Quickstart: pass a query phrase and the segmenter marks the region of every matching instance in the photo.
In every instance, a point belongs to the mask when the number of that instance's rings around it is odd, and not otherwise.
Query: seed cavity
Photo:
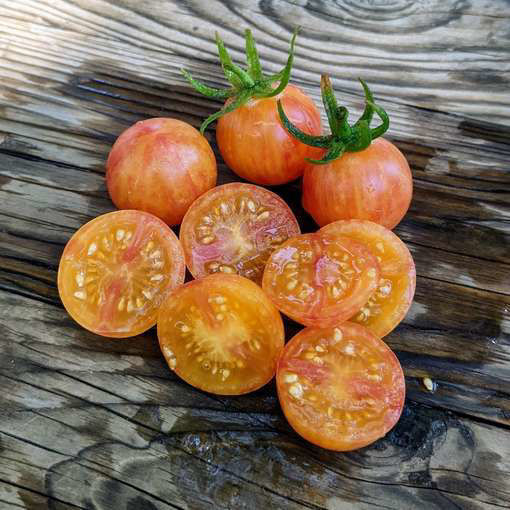
[[[211,244],[214,240],[215,239],[214,236],[208,236],[204,237],[200,240],[202,244],[207,244],[205,245]]]
[[[117,307],[118,311],[123,311],[125,307],[125,298],[123,297],[122,296],[118,302]]]
[[[323,365],[324,363],[324,362],[320,357],[316,356],[314,357],[313,358],[313,362],[319,365]]]
[[[295,289],[298,283],[298,281],[294,279],[288,282],[286,287],[287,289],[287,290],[291,291]]]
[[[186,333],[191,331],[191,328],[186,324],[182,324],[180,327],[181,332]]]
[[[153,297],[152,293],[149,290],[145,289],[141,291],[143,292],[142,293],[147,300],[151,300]]]
[[[367,272],[367,275],[371,278],[375,278],[377,273],[375,269],[374,268],[370,268]]]
[[[213,224],[213,221],[210,216],[204,216],[202,219],[202,223],[206,225],[210,225]]]
[[[151,252],[149,256],[149,257],[153,259],[160,258],[161,256],[161,252],[160,250],[156,250],[152,252]]]
[[[297,399],[301,399],[302,398],[304,393],[302,385],[298,382],[296,382],[289,387],[289,394],[293,397]]]
[[[228,369],[223,369],[222,372],[222,380],[224,381],[228,378],[230,374],[230,370]]]
[[[81,290],[74,292],[74,296],[78,299],[83,300],[85,300],[87,296],[85,292]]]
[[[334,415],[334,408],[331,406],[329,406],[327,410],[328,417],[332,418]]]
[[[223,202],[220,205],[220,210],[225,216],[229,214],[230,213],[230,209],[227,203]]]
[[[124,238],[125,232],[123,229],[118,229],[116,232],[115,236],[117,241],[121,241]]]
[[[264,211],[257,216],[257,220],[260,221],[268,219],[270,215],[270,212],[268,211]]]
[[[136,307],[138,308],[142,308],[143,306],[143,302],[141,298],[139,297],[137,297],[136,300]]]
[[[222,321],[224,319],[224,315],[220,313],[218,313],[219,314],[216,314],[215,318],[217,319],[215,320]]]
[[[298,381],[298,375],[294,373],[289,372],[284,375],[283,380],[286,383],[293,383]]]
[[[177,365],[176,358],[174,357],[172,357],[168,359],[168,364],[169,366],[173,371],[176,367],[176,363]]]
[[[149,279],[152,281],[159,281],[163,280],[164,277],[163,274],[159,274],[159,273],[154,275]]]
[[[252,344],[255,349],[256,351],[257,349],[257,351],[261,349],[261,345],[259,341],[255,339],[255,340],[252,341]]]
[[[316,351],[319,352],[325,352],[326,350],[325,348],[320,345],[317,345],[315,348]]]
[[[384,251],[384,246],[382,242],[378,242],[376,245],[376,248],[382,253],[384,253],[385,249]]]
[[[127,303],[127,312],[129,313],[133,311],[134,309],[134,307],[133,303],[131,299],[129,299]]]
[[[353,344],[351,343],[349,343],[344,347],[343,352],[346,354],[350,356],[353,356],[355,353],[355,349]]]
[[[256,207],[255,203],[251,200],[248,200],[247,205],[249,211],[253,213],[256,212]]]
[[[224,273],[231,274],[235,272],[233,268],[229,266],[225,265],[221,265],[219,269],[220,269],[220,271]]]
[[[97,244],[95,243],[91,243],[89,246],[88,251],[89,252],[87,252],[89,256],[93,255],[97,250]]]

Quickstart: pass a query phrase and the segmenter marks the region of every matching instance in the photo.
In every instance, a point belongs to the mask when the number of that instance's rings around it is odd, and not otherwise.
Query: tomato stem
[[[299,27],[294,30],[290,43],[289,55],[285,67],[278,73],[266,76],[262,72],[258,53],[251,30],[247,29],[245,33],[245,47],[247,66],[246,70],[234,64],[220,36],[216,32],[216,42],[220,61],[225,77],[232,86],[225,89],[218,89],[208,86],[192,77],[190,73],[182,68],[181,72],[195,90],[208,97],[225,100],[229,98],[233,99],[220,110],[204,120],[200,130],[202,134],[210,123],[229,112],[234,110],[252,98],[268,98],[276,96],[282,92],[289,83],[293,63],[295,42]]]
[[[323,158],[316,160],[306,158],[308,162],[319,165],[328,163],[342,156],[344,152],[352,152],[361,151],[367,148],[373,140],[385,133],[389,127],[389,117],[383,108],[375,104],[373,96],[367,84],[360,78],[359,80],[363,88],[365,99],[365,108],[360,118],[351,126],[348,122],[348,109],[338,105],[330,79],[327,74],[322,74],[321,79],[321,95],[331,131],[331,136],[314,136],[304,133],[291,123],[284,112],[282,104],[278,100],[278,111],[283,127],[294,137],[307,145],[327,149]],[[370,124],[375,113],[381,119],[381,125],[371,129]]]

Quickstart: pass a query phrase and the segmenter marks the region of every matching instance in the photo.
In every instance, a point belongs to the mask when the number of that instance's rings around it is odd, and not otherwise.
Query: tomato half
[[[269,185],[283,184],[302,176],[306,164],[304,158],[315,158],[318,154],[317,149],[307,146],[289,135],[280,122],[277,109],[277,102],[280,98],[290,120],[305,133],[317,135],[321,133],[321,122],[320,113],[312,99],[295,86],[289,84],[279,96],[263,99],[252,99],[232,112],[221,117],[218,121],[216,131],[217,142],[222,156],[228,166],[238,175],[247,180],[258,184]]]
[[[389,347],[363,326],[347,322],[337,327],[325,329],[306,328],[293,337],[286,346],[278,363],[276,380],[279,399],[286,418],[295,431],[305,439],[321,447],[338,451],[347,451],[363,447],[382,437],[397,423],[403,408],[405,396],[405,379],[399,362]]]
[[[367,247],[357,241],[340,235],[319,232],[314,234],[304,234],[288,240],[273,252],[266,266],[263,277],[262,288],[281,311],[296,321],[307,326],[326,327],[341,323],[359,311],[377,288],[380,272],[377,260]]]
[[[384,138],[378,138],[364,151],[344,153],[339,159],[324,165],[308,165],[304,172],[302,204],[318,224],[322,226],[337,220],[356,219],[370,220],[391,229],[399,223],[409,208],[412,196],[412,175],[407,161],[398,148]]]
[[[120,209],[136,209],[154,214],[170,225],[176,225],[180,223],[185,213],[193,201],[204,192],[215,186],[217,177],[217,172],[215,156],[207,140],[192,126],[176,119],[166,118],[153,118],[136,123],[121,134],[114,144],[108,158],[106,176],[107,188],[113,202]]]
[[[215,274],[188,283],[175,290],[161,306],[158,318],[158,336],[162,352],[170,368],[191,385],[208,392],[226,395],[238,395],[253,391],[264,385],[274,376],[277,362],[284,344],[284,330],[280,314],[258,285],[243,277],[237,275]]]
[[[184,251],[188,268],[196,279],[211,273],[219,272],[240,274],[260,284],[265,265],[272,251],[290,237],[300,234],[298,222],[290,209],[284,201],[274,193],[255,185],[240,183],[231,183],[211,189],[194,202],[184,217],[180,231],[180,238]]]
[[[348,320],[364,325],[379,337],[383,337],[393,330],[403,319],[412,303],[416,284],[416,274],[414,261],[407,247],[394,233],[382,226],[369,221],[356,220],[338,221],[321,228],[321,232],[343,235],[363,243],[375,254],[381,269],[381,275],[377,290],[372,295],[362,309]]]
[[[60,262],[58,274],[58,286],[60,297],[69,315],[83,327],[99,335],[120,338],[133,336],[143,332],[156,324],[158,307],[172,289],[183,283],[185,274],[184,256],[177,237],[167,225],[155,216],[140,211],[124,210],[102,215],[85,224],[74,234],[65,247]]]

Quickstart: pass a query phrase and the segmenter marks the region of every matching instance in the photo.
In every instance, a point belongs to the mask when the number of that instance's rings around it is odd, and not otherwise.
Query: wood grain
[[[286,509],[480,509],[509,507],[510,383],[510,97],[509,90],[510,6],[504,0],[482,1],[339,0],[335,2],[239,1],[202,1],[4,0],[0,5],[0,409],[0,508],[55,509],[279,508]],[[363,108],[357,76],[364,76],[392,120],[389,136],[405,154],[412,167],[415,189],[411,210],[395,231],[406,241],[416,261],[418,277],[415,303],[402,325],[386,338],[405,368],[408,396],[405,413],[395,430],[369,448],[348,454],[332,454],[302,442],[283,420],[272,384],[252,395],[234,399],[211,396],[194,390],[170,374],[160,354],[154,331],[123,341],[105,340],[79,328],[63,311],[56,287],[56,272],[63,247],[74,231],[90,218],[114,209],[106,193],[103,174],[105,158],[118,133],[139,119],[156,116],[176,117],[196,125],[221,105],[193,93],[180,75],[181,66],[212,85],[223,84],[215,54],[214,31],[219,29],[237,62],[242,61],[243,29],[253,29],[266,70],[277,71],[284,63],[293,26],[301,24],[292,79],[319,103],[318,76],[324,69],[331,73],[338,95],[354,114]],[[305,232],[317,228],[300,206],[300,182],[274,189],[291,205]],[[211,128],[207,134],[218,159],[221,183],[239,180],[221,161]],[[434,393],[424,388],[422,377],[431,377],[436,385]],[[288,338],[300,328],[287,320]]]

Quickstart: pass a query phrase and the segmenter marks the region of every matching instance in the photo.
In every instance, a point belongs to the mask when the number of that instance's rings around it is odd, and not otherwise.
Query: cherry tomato
[[[377,288],[380,270],[376,259],[366,246],[352,239],[338,235],[319,232],[315,234],[304,234],[288,240],[273,252],[266,266],[263,277],[262,287],[269,297],[281,311],[296,321],[306,326],[327,327],[341,323],[359,311]]]
[[[274,193],[255,185],[240,183],[231,183],[211,189],[194,202],[184,217],[180,231],[180,238],[185,254],[187,266],[194,277],[199,278],[214,272],[236,273],[260,283],[265,265],[272,251],[290,237],[298,235],[300,231],[296,218],[285,202]]]
[[[321,227],[336,220],[357,219],[369,220],[391,229],[399,223],[409,208],[412,196],[412,176],[407,161],[401,152],[390,142],[382,138],[378,138],[365,150],[357,152],[348,152],[336,160],[324,165],[308,165],[304,172],[302,205]]]
[[[338,221],[321,228],[321,232],[339,234],[356,240],[365,244],[377,258],[381,269],[381,277],[377,289],[362,309],[349,320],[364,325],[379,337],[383,337],[393,330],[404,318],[413,300],[416,282],[416,273],[413,259],[407,247],[394,233],[382,226],[369,221],[356,220]]]
[[[266,384],[275,375],[276,365],[284,344],[284,332],[281,316],[258,285],[243,277],[237,275],[215,274],[188,283],[173,292],[160,308],[158,320],[158,336],[162,352],[170,368],[191,385],[208,392],[226,395],[236,395],[251,392]]]
[[[108,158],[106,176],[107,188],[113,202],[119,209],[136,209],[154,214],[170,225],[176,225],[180,223],[185,213],[193,201],[204,192],[215,186],[217,177],[216,160],[208,141],[192,126],[179,120],[167,118],[154,118],[136,123],[121,134],[113,146]]]
[[[311,99],[297,87],[289,84],[280,95],[271,98],[261,99],[250,99],[246,104],[223,116],[218,121],[216,132],[217,142],[222,156],[228,166],[238,175],[247,180],[258,184],[269,185],[283,184],[302,176],[306,164],[304,158],[312,158],[317,156],[317,149],[305,145],[294,138],[282,127],[277,110],[277,102],[280,98],[288,116],[296,126],[308,134],[321,134],[320,112]]]
[[[347,451],[363,447],[384,436],[397,422],[402,412],[405,396],[405,381],[401,367],[395,355],[385,343],[363,326],[347,322],[339,326],[325,329],[305,328],[289,341],[278,363],[276,380],[279,399],[286,418],[295,431],[305,439],[321,447],[338,451]]]
[[[58,286],[60,297],[69,315],[83,327],[99,335],[120,338],[133,336],[143,332],[155,325],[160,304],[172,289],[183,283],[185,274],[184,256],[177,237],[167,225],[155,216],[140,211],[124,210],[102,215],[85,224],[74,234],[65,247],[60,262],[58,274]]]

